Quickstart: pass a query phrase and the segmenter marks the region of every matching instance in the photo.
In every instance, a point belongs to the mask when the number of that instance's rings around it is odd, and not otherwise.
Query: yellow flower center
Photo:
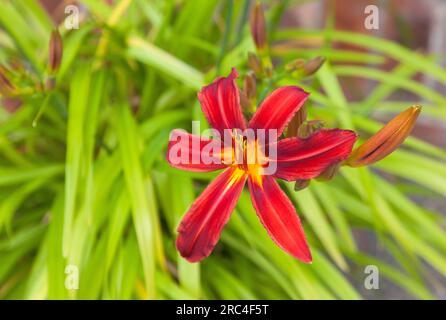
[[[223,162],[229,166],[236,167],[241,171],[251,176],[256,181],[260,183],[261,181],[261,177],[264,172],[264,168],[268,163],[268,159],[265,155],[265,150],[256,139],[249,139],[245,136],[233,132],[233,146],[225,149],[223,153],[224,157]]]

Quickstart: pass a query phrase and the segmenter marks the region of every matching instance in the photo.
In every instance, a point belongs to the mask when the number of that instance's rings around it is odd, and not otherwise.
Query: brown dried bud
[[[250,21],[251,34],[254,42],[258,50],[263,50],[266,46],[266,26],[263,8],[261,3],[257,2],[253,9],[251,14]]]
[[[255,112],[256,106],[256,78],[253,72],[250,72],[245,76],[244,81],[243,90],[240,91],[240,102],[244,110],[249,114],[251,114]]]
[[[299,191],[304,189],[308,187],[310,183],[311,180],[296,180],[294,187],[294,191]]]
[[[421,111],[421,106],[412,106],[394,118],[389,122],[374,135],[356,149],[353,151],[346,164],[352,167],[358,167],[372,164],[382,159],[393,152],[395,150],[401,145],[412,130]]]
[[[287,137],[297,137],[298,135],[298,131],[301,125],[306,121],[307,115],[307,111],[306,106],[302,106],[299,110],[294,116],[290,122],[288,126],[287,133]]]
[[[7,69],[2,66],[0,66],[0,93],[6,96],[10,96],[13,95],[16,90],[16,88],[14,84],[10,81],[8,76],[9,72]]]
[[[341,164],[340,162],[336,162],[338,163],[334,163],[327,167],[317,178],[317,180],[322,181],[328,181],[332,179],[339,171]]]
[[[262,67],[261,62],[257,55],[255,53],[249,52],[248,55],[248,61],[247,63],[249,67],[256,75],[260,75],[262,72]]]
[[[49,57],[48,66],[50,74],[54,74],[59,68],[62,60],[63,52],[63,46],[62,39],[60,33],[56,30],[54,30],[51,34],[51,36],[49,46]]]
[[[312,75],[317,72],[324,63],[326,58],[319,56],[308,61],[304,66],[304,73],[307,77],[308,76]]]
[[[251,105],[249,100],[247,96],[245,91],[243,90],[241,90],[239,94],[240,98],[240,103],[243,110],[249,113],[251,108]]]
[[[304,123],[299,127],[297,136],[301,138],[307,138],[324,127],[324,122],[320,120],[312,120]]]
[[[325,61],[324,57],[319,56],[307,61],[303,59],[297,59],[287,64],[285,67],[287,71],[292,73],[293,76],[297,78],[301,78],[306,77],[312,75],[318,71]]]
[[[256,78],[254,74],[253,73],[249,73],[245,76],[244,81],[244,92],[245,92],[248,99],[251,100],[256,98]]]

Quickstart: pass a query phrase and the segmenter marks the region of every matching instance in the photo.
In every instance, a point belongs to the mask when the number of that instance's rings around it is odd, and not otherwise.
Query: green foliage
[[[242,299],[360,299],[361,295],[352,283],[362,286],[364,265],[372,264],[379,267],[381,275],[416,298],[427,299],[435,297],[429,285],[431,267],[446,277],[446,249],[445,218],[415,202],[413,198],[438,199],[446,195],[446,151],[415,138],[409,138],[404,147],[374,166],[358,170],[343,168],[338,176],[328,183],[312,182],[308,189],[295,193],[290,183],[282,185],[300,212],[314,257],[313,265],[305,265],[282,252],[270,239],[258,220],[245,190],[214,254],[200,264],[190,264],[179,256],[175,248],[176,226],[194,199],[215,175],[184,172],[168,167],[164,155],[170,131],[174,128],[189,128],[191,120],[203,119],[195,94],[204,84],[236,67],[243,76],[247,70],[247,53],[254,50],[247,24],[247,1],[192,0],[120,1],[113,8],[98,1],[81,1],[90,12],[77,30],[68,31],[60,26],[64,42],[64,55],[54,89],[38,89],[34,84],[46,82],[47,46],[51,30],[50,20],[35,0],[0,2],[0,60],[5,65],[12,58],[21,59],[31,80],[17,79],[17,87],[30,88],[19,96],[23,105],[13,114],[0,108],[0,298],[77,299],[190,299],[207,298]],[[370,116],[375,112],[393,114],[416,102],[396,103],[383,100],[398,90],[407,90],[426,102],[425,114],[446,119],[446,98],[411,78],[416,73],[427,74],[446,84],[446,72],[428,58],[389,41],[359,34],[330,30],[283,30],[277,27],[288,2],[271,7],[268,17],[271,41],[309,40],[327,44],[315,49],[271,47],[277,78],[259,83],[258,101],[276,85],[297,84],[311,92],[309,111],[311,118],[323,119],[328,125],[358,130],[364,139],[381,126]],[[324,56],[329,60],[310,82],[297,80],[284,72],[284,66],[293,59],[319,56]],[[369,95],[360,101],[347,101],[338,79],[351,75],[379,82]],[[391,264],[362,252],[355,239],[353,230],[366,230],[376,235],[378,244],[392,255]],[[68,290],[65,286],[67,265],[79,267],[79,290]],[[332,48],[332,40],[371,49],[374,53],[360,53]],[[389,73],[375,69],[390,58],[400,64]],[[357,66],[356,62],[366,62],[368,66]]]

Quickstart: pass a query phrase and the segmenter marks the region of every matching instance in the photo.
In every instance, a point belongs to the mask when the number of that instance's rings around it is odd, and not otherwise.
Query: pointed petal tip
[[[399,146],[403,144],[405,140],[411,133],[414,127],[422,108],[420,105],[415,105],[408,108],[396,116],[388,122],[377,132],[373,135],[361,145],[353,151],[346,164],[352,167],[359,167],[373,164],[383,159],[395,151]]]
[[[310,264],[309,265],[313,264],[313,261],[311,256],[307,258],[302,259],[304,258],[298,258],[299,260],[306,264]]]
[[[422,110],[422,106],[420,105],[416,105],[409,108],[413,111],[412,112],[419,114]]]
[[[232,66],[231,71],[228,77],[233,78],[231,79],[235,79],[239,77],[239,75],[235,67],[233,67]]]
[[[186,260],[191,263],[197,263],[201,261],[207,257],[209,255],[195,255],[187,254],[184,249],[182,245],[179,242],[177,237],[176,246],[176,247],[178,251],[180,254],[180,256]]]
[[[203,112],[211,127],[217,130],[222,134],[224,129],[241,128],[243,131],[246,127],[246,121],[242,113],[240,102],[239,90],[235,80],[238,76],[238,71],[234,68],[232,68],[228,76],[224,77],[222,76],[217,78],[211,83],[202,87],[200,91],[197,94]]]
[[[296,259],[306,264],[312,264],[313,262],[313,258],[307,242],[305,248],[301,248],[299,251],[295,251],[291,252],[291,251],[286,249],[282,246],[280,246],[282,249]],[[306,240],[306,236],[304,234],[305,238]]]
[[[293,89],[303,93],[307,98],[310,94],[310,93],[306,91],[302,88],[298,86],[287,86],[291,89]]]
[[[212,181],[199,197],[193,203],[186,214],[182,219],[177,229],[178,235],[176,241],[176,247],[182,257],[191,262],[198,262],[204,259],[210,255],[220,238],[221,233],[235,207],[246,181],[246,175],[240,175],[236,169],[229,168]]]
[[[308,254],[306,258],[302,260],[304,263],[311,264],[313,263],[313,259],[311,253],[312,252],[308,252]]]
[[[307,239],[305,243],[306,244],[306,248],[303,249],[303,251],[295,252],[289,252],[287,249],[286,251],[292,255],[294,257],[304,263],[308,264],[312,264],[313,262],[313,260],[311,252],[308,246],[308,244]],[[304,233],[305,240],[306,238],[305,234]]]
[[[251,176],[248,182],[251,198],[254,208],[262,224],[273,241],[284,251],[291,256],[305,263],[311,263],[312,257],[301,221],[292,203],[272,176],[263,176],[262,180],[263,182],[261,187],[257,184]]]

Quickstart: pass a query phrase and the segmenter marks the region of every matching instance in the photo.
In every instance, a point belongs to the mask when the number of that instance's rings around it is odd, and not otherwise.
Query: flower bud
[[[287,71],[292,73],[293,77],[298,78],[303,78],[312,75],[318,71],[325,61],[324,57],[319,56],[307,61],[303,59],[297,59],[289,63],[285,67]]]
[[[250,112],[251,106],[250,102],[247,96],[245,91],[243,90],[242,89],[239,93],[240,99],[240,103],[243,110],[243,111]]]
[[[60,33],[56,30],[51,33],[51,36],[49,46],[49,57],[48,66],[50,74],[54,74],[59,68],[62,60],[63,52],[63,46],[62,39]]]
[[[299,110],[294,116],[290,122],[288,126],[287,133],[287,137],[297,137],[298,135],[298,131],[301,125],[306,121],[307,115],[307,111],[306,106],[302,106]]]
[[[324,122],[320,120],[312,120],[304,123],[299,127],[297,136],[301,138],[307,138],[324,127]]]
[[[248,55],[248,61],[247,63],[249,67],[256,75],[260,75],[262,73],[262,69],[261,62],[257,55],[255,53],[249,52]]]
[[[261,3],[257,2],[251,14],[250,21],[251,34],[254,42],[258,50],[261,51],[266,48],[266,25],[265,21],[264,12]]]
[[[346,164],[352,167],[358,167],[372,164],[382,159],[393,152],[395,150],[402,144],[413,128],[421,110],[421,106],[412,106],[394,118],[389,122],[375,134],[360,146],[353,151]]]
[[[249,73],[245,76],[244,81],[244,92],[245,92],[248,99],[251,100],[256,98],[256,79],[254,74],[253,73]]]
[[[315,73],[319,70],[324,63],[326,58],[319,56],[308,61],[304,66],[304,74],[307,76],[313,75]]]
[[[338,162],[330,165],[317,177],[317,180],[322,181],[328,181],[332,179],[339,171],[341,164],[342,163]]]
[[[311,180],[296,180],[294,187],[294,191],[299,191],[304,189],[308,187],[310,183]]]

